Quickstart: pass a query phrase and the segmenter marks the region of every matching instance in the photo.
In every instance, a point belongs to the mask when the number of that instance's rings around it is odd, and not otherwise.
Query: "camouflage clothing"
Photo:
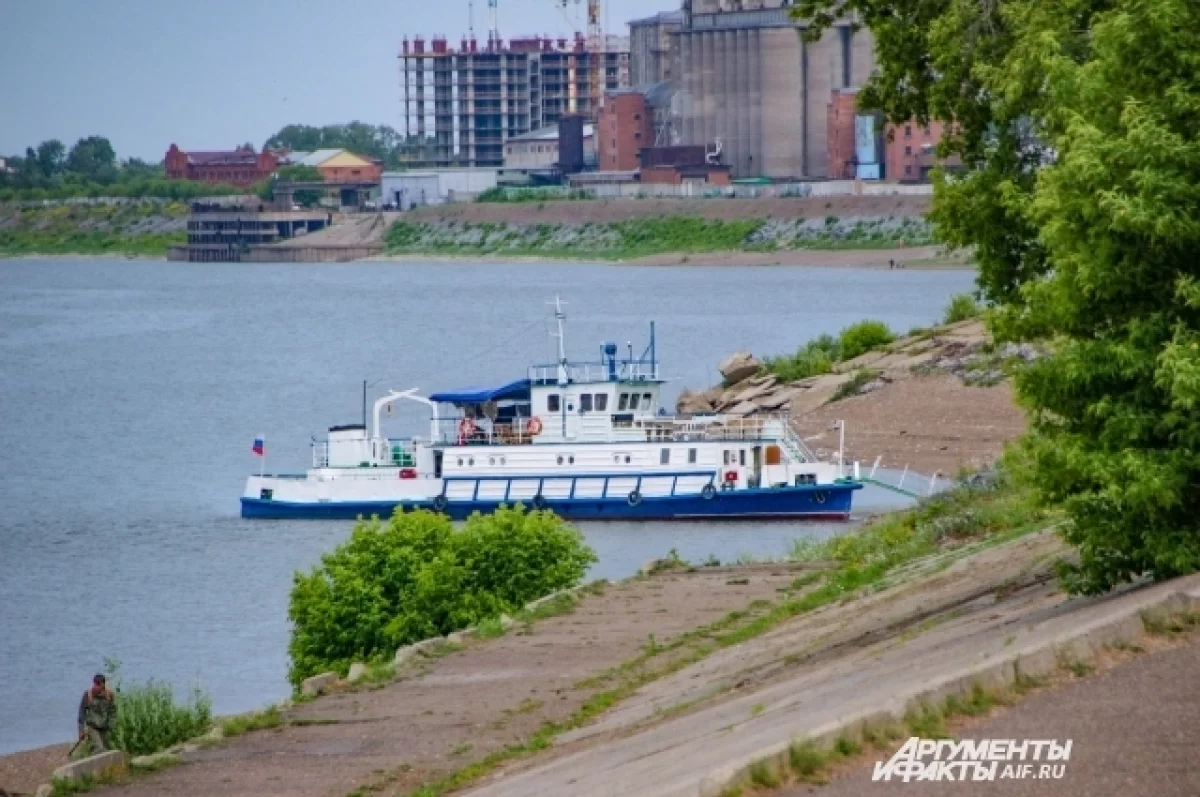
[[[81,734],[87,734],[96,753],[111,749],[109,736],[115,728],[117,707],[114,693],[106,688],[96,694],[90,689],[85,692],[82,698],[78,713],[78,722]]]

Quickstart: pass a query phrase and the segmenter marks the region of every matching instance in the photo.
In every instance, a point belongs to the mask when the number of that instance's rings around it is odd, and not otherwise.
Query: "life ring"
[[[444,512],[448,505],[448,501],[445,495],[439,494],[433,498],[432,504],[435,511],[440,512]]]
[[[544,509],[546,505],[546,500],[543,494],[539,493],[532,497],[531,502],[534,508],[538,510]]]
[[[526,428],[526,433],[531,437],[536,436],[542,432],[543,428],[543,424],[539,417],[531,417],[527,423]]]
[[[458,440],[458,444],[463,444],[473,436],[477,428],[473,419],[464,417],[460,422],[458,428],[459,435]]]
[[[821,491],[813,492],[813,497],[814,501],[818,504],[824,504],[826,501],[826,496],[825,492]]]
[[[627,500],[628,505],[632,507],[638,506],[642,500],[642,494],[636,489],[629,493]]]
[[[709,483],[704,485],[701,491],[701,497],[705,500],[710,500],[716,496],[716,490],[712,484]]]

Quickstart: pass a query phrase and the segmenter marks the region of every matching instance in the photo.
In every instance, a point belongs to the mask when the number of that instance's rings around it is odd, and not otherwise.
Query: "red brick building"
[[[863,119],[873,115],[861,113],[857,106],[857,89],[834,89],[828,106],[827,121],[827,174],[832,179],[854,179],[862,175],[864,164],[882,164],[882,179],[893,182],[929,182],[931,170],[940,164],[936,151],[945,131],[945,122],[931,121],[927,126],[911,120],[901,125],[886,124],[880,136],[876,120]],[[956,158],[946,162],[952,166],[958,162]]]
[[[857,89],[834,89],[827,113],[827,174],[830,179],[854,179],[856,175],[855,121],[857,114]]]
[[[200,151],[186,152],[181,150],[173,143],[167,152],[164,161],[166,176],[170,179],[182,179],[213,184],[221,183],[245,188],[268,178],[278,169],[281,159],[280,154],[269,152],[255,153],[252,149],[246,148],[224,151]]]
[[[932,120],[926,125],[921,125],[914,119],[904,124],[889,126],[886,142],[885,168],[889,180],[896,182],[929,182],[930,171],[940,164],[936,152],[944,134],[945,126],[943,122]]]
[[[642,148],[652,146],[654,142],[652,109],[648,107],[645,95],[639,90],[625,90],[608,93],[600,110],[595,128],[596,151],[599,171],[615,171],[630,172],[639,169],[639,154]]]
[[[653,183],[664,184],[703,183],[715,185],[731,185],[730,166],[710,162],[704,146],[684,145],[686,146],[646,147],[641,152],[640,182],[649,184]]]

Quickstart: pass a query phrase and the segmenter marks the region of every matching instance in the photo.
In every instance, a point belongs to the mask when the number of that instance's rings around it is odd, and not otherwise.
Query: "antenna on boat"
[[[567,361],[565,351],[564,322],[566,318],[563,308],[564,303],[557,294],[554,301],[557,332],[554,336],[558,342],[558,383],[563,386],[568,383]]]

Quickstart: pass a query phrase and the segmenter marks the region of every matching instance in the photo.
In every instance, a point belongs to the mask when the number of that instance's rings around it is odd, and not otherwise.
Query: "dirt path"
[[[49,773],[67,762],[67,755],[73,744],[59,744],[0,756],[0,789],[13,794],[33,794],[40,784],[47,781]]]
[[[868,468],[876,457],[882,457],[881,466],[897,469],[907,467],[927,475],[937,473],[954,478],[960,468],[977,469],[990,463],[1002,453],[1004,445],[1025,431],[1026,419],[1014,400],[1011,383],[1005,382],[991,387],[967,386],[957,377],[945,374],[921,376],[897,370],[895,381],[879,391],[827,404],[797,419],[812,447],[827,453],[837,449],[837,433],[829,430],[836,420],[847,421],[847,460],[858,460]]]
[[[1197,767],[1197,742],[1200,732],[1200,636],[1193,634],[1193,639],[1180,647],[1135,657],[1110,670],[1031,695],[1014,706],[956,727],[953,735],[962,739],[1071,739],[1074,745],[1062,779],[1013,779],[979,783],[921,783],[871,782],[874,759],[887,757],[870,755],[826,786],[806,785],[778,792],[778,797],[817,795],[824,797],[893,797],[901,790],[906,797],[954,797],[1000,795],[1007,797],[1128,797],[1132,795],[1154,795],[1158,797],[1194,797],[1200,794],[1200,771]]]
[[[529,631],[518,629],[499,639],[469,642],[468,646],[384,686],[331,695],[287,711],[287,726],[253,733],[187,756],[185,763],[116,787],[97,790],[98,794],[159,795],[343,795],[355,788],[374,785],[402,793],[529,737],[546,721],[562,721],[576,711],[595,690],[575,687],[577,683],[631,659],[652,644],[666,644],[681,633],[716,620],[754,601],[770,601],[799,575],[796,567],[759,566],[737,569],[717,568],[690,573],[673,572],[608,587],[603,595],[586,597],[573,613],[535,622]]]

